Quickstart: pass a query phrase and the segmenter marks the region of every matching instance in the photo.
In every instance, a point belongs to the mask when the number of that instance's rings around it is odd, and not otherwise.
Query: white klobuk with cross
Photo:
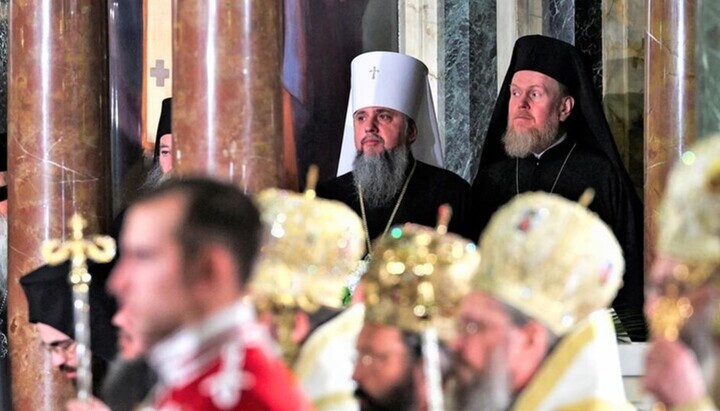
[[[145,17],[144,26],[143,67],[143,106],[142,129],[145,147],[151,147],[155,140],[163,100],[172,96],[172,81],[173,77],[172,58],[172,0],[144,0]]]

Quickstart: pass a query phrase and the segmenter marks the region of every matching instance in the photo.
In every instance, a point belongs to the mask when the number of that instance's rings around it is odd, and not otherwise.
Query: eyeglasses
[[[460,336],[467,337],[472,336],[485,331],[487,329],[487,325],[483,323],[477,321],[467,320],[463,320],[458,322],[458,335]]]
[[[52,354],[62,355],[66,355],[76,348],[76,344],[75,340],[67,338],[63,340],[55,341],[49,344],[43,343],[42,346]]]
[[[380,353],[372,352],[357,352],[358,355],[356,363],[359,366],[369,367],[376,366],[382,366],[390,360],[396,353],[391,351],[391,352]]]

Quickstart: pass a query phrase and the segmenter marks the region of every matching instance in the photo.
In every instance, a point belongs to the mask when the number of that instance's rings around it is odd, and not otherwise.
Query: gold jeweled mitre
[[[454,317],[460,300],[470,291],[470,280],[480,261],[480,255],[473,243],[453,234],[442,234],[431,228],[413,224],[406,224],[401,227],[395,227],[386,235],[377,240],[373,247],[373,253],[369,269],[362,279],[365,289],[365,323],[376,323],[396,326],[404,330],[418,333],[429,327],[435,327],[441,340],[450,341],[455,329]]]
[[[494,214],[480,241],[480,248],[483,258],[473,284],[476,289],[489,293],[531,317],[542,322],[558,336],[563,335],[575,324],[594,311],[609,306],[622,283],[624,263],[621,249],[611,230],[598,216],[579,204],[555,195],[537,192],[518,195]]]
[[[356,267],[364,252],[364,236],[360,218],[348,207],[340,202],[314,198],[315,195],[301,194],[275,189],[268,189],[260,193],[256,198],[266,233],[255,275],[250,285],[254,297],[259,306],[270,304],[275,308],[299,308],[311,314],[321,306],[331,308],[341,308],[343,295],[349,276]]]
[[[657,253],[671,257],[681,263],[673,269],[672,277],[663,280],[660,296],[650,308],[650,326],[652,334],[671,340],[677,339],[684,324],[695,310],[689,297],[696,289],[709,281],[714,281],[718,287],[718,267],[720,267],[720,133],[700,140],[683,153],[670,172],[666,189],[660,207],[658,230]],[[715,334],[720,334],[720,316],[716,315],[713,320],[712,329]]]
[[[680,161],[675,164],[670,173],[665,193],[660,208],[660,212],[657,251],[666,254],[688,263],[720,263],[720,134],[700,140],[681,156]]]

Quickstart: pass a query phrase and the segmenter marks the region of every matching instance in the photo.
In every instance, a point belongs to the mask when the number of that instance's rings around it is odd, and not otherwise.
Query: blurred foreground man
[[[147,359],[158,375],[159,382],[154,394],[154,406],[161,409],[200,410],[305,410],[308,405],[292,376],[271,350],[272,344],[264,328],[257,324],[253,308],[242,301],[246,283],[251,277],[260,239],[260,224],[258,212],[248,198],[237,187],[203,178],[170,181],[140,199],[129,209],[122,229],[120,258],[110,280],[110,288],[132,320],[132,327],[148,348]]]
[[[657,255],[650,273],[646,299],[646,309],[650,322],[653,339],[646,357],[645,389],[670,410],[702,411],[716,409],[720,395],[718,387],[718,337],[720,333],[720,318],[718,308],[718,281],[720,277],[720,134],[702,139],[681,155],[671,171],[659,215]]]
[[[453,346],[455,352],[454,373],[455,407],[459,410],[616,410],[633,409],[625,398],[613,323],[605,308],[615,295],[621,283],[623,268],[622,252],[610,229],[595,215],[582,206],[557,196],[543,193],[520,194],[495,214],[481,240],[482,261],[473,281],[474,291],[462,301],[459,316],[459,334]]]
[[[314,190],[310,189],[301,194],[275,189],[267,189],[257,195],[256,202],[260,210],[266,238],[261,252],[256,274],[250,284],[251,293],[262,319],[269,317],[274,336],[280,345],[287,364],[291,366],[318,411],[351,411],[359,409],[353,394],[356,388],[352,378],[355,343],[362,326],[363,306],[358,304],[343,310],[343,297],[351,274],[356,268],[365,251],[363,230],[359,217],[347,206],[339,202],[315,198]]]
[[[479,264],[480,256],[474,244],[456,235],[442,233],[447,227],[445,222],[439,232],[428,227],[411,224],[393,228],[389,234],[377,240],[371,264],[361,283],[365,293],[365,321],[357,341],[357,360],[353,377],[358,385],[356,395],[363,411],[390,410],[399,411],[443,409],[442,378],[448,363],[445,347],[450,341],[454,328],[454,318],[460,300],[470,289],[470,277]]]

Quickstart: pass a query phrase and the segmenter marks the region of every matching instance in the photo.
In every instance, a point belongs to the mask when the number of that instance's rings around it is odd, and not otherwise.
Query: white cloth
[[[385,107],[401,112],[414,120],[418,131],[417,139],[412,145],[412,152],[416,159],[435,166],[444,167],[443,144],[439,131],[429,82],[427,78],[428,71],[424,63],[412,57],[403,54],[390,52],[369,52],[358,56],[351,62],[351,89],[349,98],[341,152],[337,172],[337,176],[350,172],[357,152],[354,141],[353,112],[365,107]]]
[[[356,341],[363,325],[364,313],[364,304],[355,304],[320,327],[311,335],[303,345],[294,366],[294,372],[300,381],[306,393],[313,403],[317,411],[355,411],[360,408],[353,394],[357,384],[352,379],[355,364],[356,352]]]
[[[154,346],[149,350],[147,358],[148,362],[157,373],[161,384],[165,388],[169,388],[187,385],[205,371],[209,363],[217,359],[227,342],[236,343],[238,334],[242,336],[241,343],[246,347],[260,348],[268,351],[268,355],[275,356],[270,349],[272,341],[265,329],[256,322],[254,308],[245,302],[241,301],[215,314],[197,326],[183,329],[168,337]]]
[[[520,395],[514,405],[513,410],[520,411],[593,411],[608,410],[619,411],[635,409],[626,398],[622,381],[616,338],[611,317],[606,310],[600,310],[593,313],[585,320],[579,323],[574,330],[564,336]]]

